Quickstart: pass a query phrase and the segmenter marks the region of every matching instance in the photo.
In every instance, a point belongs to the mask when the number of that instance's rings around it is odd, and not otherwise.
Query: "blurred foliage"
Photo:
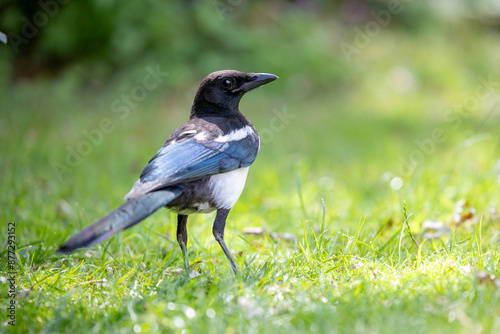
[[[402,8],[402,12],[390,17],[391,29],[402,28],[416,34],[425,29],[434,29],[436,25],[453,24],[453,20],[464,17],[479,24],[487,24],[493,29],[499,26],[500,8],[494,1],[435,2],[431,1],[322,1],[318,0],[274,1],[213,0],[209,1],[166,1],[126,2],[115,0],[75,0],[6,1],[0,7],[0,29],[9,35],[11,48],[3,46],[0,57],[9,64],[3,73],[10,72],[10,77],[16,79],[38,76],[53,78],[64,71],[79,68],[77,74],[82,84],[109,79],[118,72],[141,68],[150,63],[163,64],[176,77],[182,78],[187,73],[196,73],[196,77],[218,68],[238,68],[246,71],[263,67],[288,76],[307,69],[308,75],[326,84],[346,78],[342,64],[344,60],[337,46],[348,36],[353,35],[352,26],[361,27],[374,19],[374,12],[386,11],[395,2]],[[318,20],[325,22],[327,30],[314,24]]]
[[[366,225],[376,225],[399,209],[400,199],[416,196],[425,208],[418,217],[423,219],[435,208],[442,213],[439,203],[427,202],[428,193],[421,191],[420,181],[431,176],[433,186],[447,192],[445,203],[454,202],[474,187],[474,182],[460,183],[464,176],[452,168],[466,166],[466,175],[495,175],[497,130],[500,117],[496,107],[498,94],[498,22],[500,7],[495,1],[336,1],[163,1],[133,2],[72,0],[56,8],[52,0],[43,2],[7,1],[1,4],[0,29],[10,35],[9,45],[0,45],[0,109],[0,146],[2,153],[0,164],[5,175],[27,168],[23,174],[48,182],[57,182],[52,162],[65,162],[69,151],[88,139],[83,132],[97,129],[102,119],[110,117],[117,131],[106,137],[106,145],[97,145],[67,177],[69,181],[54,187],[52,196],[77,200],[97,191],[75,191],[75,187],[92,179],[86,186],[102,187],[100,179],[93,179],[96,173],[116,178],[110,183],[124,187],[114,190],[118,200],[141,169],[140,161],[147,161],[170,132],[184,121],[198,83],[209,72],[227,68],[275,73],[282,79],[261,90],[259,99],[243,99],[242,111],[252,110],[250,117],[263,137],[268,134],[254,171],[272,187],[276,198],[294,193],[296,173],[303,175],[305,197],[317,206],[320,197],[337,208],[332,221],[339,226],[350,226],[360,215],[371,213]],[[142,81],[148,72],[145,68],[158,68],[169,76],[122,120],[115,111],[116,104],[124,105],[126,98]],[[492,82],[494,93],[478,97],[480,108],[465,108],[457,126],[447,119],[450,108],[471,98],[483,78]],[[23,32],[26,22],[40,16],[40,9],[50,18],[16,54],[12,45]],[[359,52],[347,59],[340,46],[343,42],[355,46],[361,32],[380,20],[389,21],[380,31],[375,31]],[[422,152],[422,142],[427,142],[435,129],[442,129],[447,139],[442,143],[434,142],[430,153]],[[283,208],[276,218],[285,224],[301,215]],[[405,186],[397,193],[387,185],[387,181],[400,176]],[[408,176],[403,169],[414,156],[425,154]],[[291,115],[279,130],[272,130],[272,123],[284,113]],[[479,200],[486,207],[495,201],[486,191]],[[480,150],[468,150],[468,140],[478,141]],[[121,157],[104,164],[110,154]],[[322,188],[321,183],[335,181],[335,185]],[[397,14],[386,14],[398,4]]]

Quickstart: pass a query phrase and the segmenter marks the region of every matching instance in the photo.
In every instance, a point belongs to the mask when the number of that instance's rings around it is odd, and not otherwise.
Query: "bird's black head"
[[[264,73],[248,73],[231,70],[224,70],[211,73],[202,81],[195,97],[191,112],[191,118],[204,116],[227,115],[233,112],[238,112],[238,105],[241,98],[245,93],[253,89],[270,82],[278,78],[276,75]]]

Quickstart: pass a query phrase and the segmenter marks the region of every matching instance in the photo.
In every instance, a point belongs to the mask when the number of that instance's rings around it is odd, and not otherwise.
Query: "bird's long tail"
[[[131,199],[95,222],[64,243],[57,252],[69,253],[78,248],[93,246],[103,241],[122,230],[132,227],[147,217],[179,196],[183,191],[179,188],[172,187],[148,193],[136,198]]]

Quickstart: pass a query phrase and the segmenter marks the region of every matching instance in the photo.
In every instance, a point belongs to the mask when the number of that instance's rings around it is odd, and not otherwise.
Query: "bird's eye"
[[[227,78],[222,80],[222,86],[227,89],[231,88],[233,84],[233,81],[230,79]]]

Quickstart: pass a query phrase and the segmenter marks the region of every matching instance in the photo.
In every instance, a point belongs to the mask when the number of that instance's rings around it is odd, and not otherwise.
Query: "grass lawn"
[[[2,230],[0,241],[6,246],[8,222],[16,222],[17,263],[16,327],[8,326],[7,248],[2,247],[1,265],[2,275],[2,330],[23,333],[153,333],[168,332],[191,333],[500,333],[500,212],[500,138],[498,42],[492,35],[465,35],[459,42],[449,34],[440,38],[392,36],[386,33],[349,63],[341,64],[347,74],[343,82],[319,83],[305,71],[279,80],[245,96],[240,107],[262,134],[262,149],[250,172],[244,193],[230,215],[225,238],[243,275],[235,279],[227,260],[211,234],[214,215],[191,215],[188,224],[189,261],[200,275],[189,279],[183,269],[182,254],[175,240],[175,215],[162,209],[139,225],[93,248],[65,256],[53,254],[65,239],[119,205],[147,162],[175,128],[187,119],[196,81],[160,87],[126,113],[113,107],[125,105],[120,94],[129,94],[141,77],[128,88],[116,88],[97,93],[77,91],[67,80],[39,81],[11,86],[2,83],[0,125],[0,199]],[[427,219],[444,223],[440,229],[427,228]],[[249,226],[263,228],[261,235],[247,234]],[[383,48],[396,38],[398,46]]]

